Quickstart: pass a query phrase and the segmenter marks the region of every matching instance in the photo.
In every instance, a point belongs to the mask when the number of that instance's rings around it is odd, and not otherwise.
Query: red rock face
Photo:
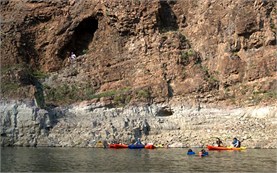
[[[39,77],[32,73],[39,71],[47,74],[41,82],[46,85],[45,94],[49,94],[51,89],[67,85],[69,89],[60,93],[65,96],[74,89],[81,95],[79,99],[71,99],[70,102],[78,101],[91,98],[85,96],[88,89],[92,93],[115,91],[103,100],[107,103],[114,103],[116,99],[119,103],[154,102],[163,102],[178,97],[189,99],[198,96],[205,102],[217,102],[221,100],[235,104],[242,104],[253,101],[253,92],[260,93],[258,96],[260,100],[276,101],[276,93],[271,93],[276,89],[272,87],[264,87],[276,82],[276,74],[276,10],[274,10],[274,1],[236,1],[228,0],[223,2],[173,1],[73,1],[1,1],[1,10],[3,21],[1,25],[1,54],[2,82],[6,88],[2,93],[4,97],[26,98],[29,94],[11,91],[24,88],[24,92],[29,92],[26,82],[19,81],[16,75],[27,76],[17,72],[28,67],[32,76]],[[73,66],[68,59],[71,52],[75,53],[78,59]],[[11,83],[17,83],[19,87],[11,87]],[[35,82],[29,82],[31,86]],[[267,89],[261,91],[261,87]],[[57,102],[56,99],[49,102]],[[271,95],[267,99],[266,95]]]

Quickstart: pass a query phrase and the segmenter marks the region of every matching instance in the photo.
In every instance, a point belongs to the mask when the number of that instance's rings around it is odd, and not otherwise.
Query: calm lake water
[[[173,149],[159,149],[149,150],[143,149],[139,150],[121,149],[108,149],[86,148],[1,148],[1,172],[23,172],[27,171],[38,172],[277,172],[277,149],[248,149],[244,151],[209,151],[209,156],[200,158],[199,156],[186,156],[187,148]],[[197,148],[193,151],[197,152],[201,150]]]

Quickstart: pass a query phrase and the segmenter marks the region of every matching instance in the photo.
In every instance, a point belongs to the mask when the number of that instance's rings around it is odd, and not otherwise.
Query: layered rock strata
[[[187,103],[179,104],[154,104],[150,106],[145,105],[122,108],[107,108],[99,104],[85,102],[66,108],[58,108],[46,110],[37,108],[30,103],[18,103],[20,102],[6,103],[1,102],[1,106],[1,146],[40,146],[63,147],[96,147],[98,141],[107,142],[109,143],[115,141],[119,142],[130,143],[136,138],[141,138],[143,142],[168,145],[171,147],[201,147],[215,142],[215,137],[220,137],[223,141],[225,145],[230,145],[234,136],[243,141],[243,146],[250,148],[277,148],[276,128],[277,126],[277,111],[276,107],[269,107],[227,108],[216,108],[206,105],[202,105],[200,107],[191,106]]]

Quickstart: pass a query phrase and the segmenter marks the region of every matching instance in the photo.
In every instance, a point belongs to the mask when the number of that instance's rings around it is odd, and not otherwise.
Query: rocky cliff
[[[240,105],[251,105],[269,101],[269,103],[276,101],[276,7],[274,1],[264,1],[260,0],[250,1],[242,0],[238,1],[228,0],[223,2],[210,0],[204,2],[187,0],[179,1],[86,1],[42,1],[29,0],[25,1],[1,1],[2,23],[1,65],[2,73],[2,98],[32,98],[38,88],[34,80],[38,78],[44,91],[44,95],[47,103],[58,104],[68,101],[70,103],[81,100],[106,97],[107,104],[126,104],[136,102],[161,103],[176,97],[195,100],[198,95],[201,102],[222,102]],[[73,64],[67,61],[71,51],[78,55],[78,60]]]
[[[227,108],[233,106],[252,109],[267,107],[276,107],[277,96],[276,91],[276,21],[277,13],[275,0],[255,0],[251,1],[241,0],[236,1],[232,0],[219,1],[209,0],[204,2],[191,0],[173,1],[158,0],[150,1],[145,0],[113,1],[97,0],[93,1],[79,0],[46,1],[36,0],[2,0],[1,5],[1,96],[3,103],[8,104],[9,100],[34,100],[39,110],[52,111],[60,106],[64,106],[86,100],[91,104],[98,104],[105,109],[110,109],[114,111],[119,109],[128,110],[138,108],[150,107],[154,105],[167,105],[170,109],[173,105],[177,105],[179,111],[169,112],[164,114],[177,115],[183,105],[200,111],[206,104],[216,109]],[[11,133],[3,132],[10,128],[9,124],[4,123],[5,118],[1,114],[2,122],[6,125],[2,132],[4,136]],[[77,55],[77,59],[71,62],[69,58],[71,51]],[[28,116],[34,116],[30,108],[26,108]],[[264,113],[265,117],[270,116],[273,112],[268,113]],[[13,129],[19,127],[11,125]],[[100,112],[99,116],[106,113]],[[15,104],[9,104],[12,108]],[[92,121],[87,119],[88,123]]]

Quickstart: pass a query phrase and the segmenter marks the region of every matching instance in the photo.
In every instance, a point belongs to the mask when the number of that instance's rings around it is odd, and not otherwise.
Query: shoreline
[[[92,148],[96,146],[98,141],[109,142],[116,141],[130,144],[135,138],[140,137],[143,143],[149,143],[170,145],[170,148],[190,148],[194,146],[204,147],[208,144],[212,145],[215,141],[215,137],[220,137],[224,144],[229,146],[234,136],[243,141],[242,146],[249,148],[270,148],[274,149],[277,148],[277,135],[276,131],[277,123],[277,108],[272,106],[220,109],[207,105],[203,105],[199,111],[196,106],[178,103],[170,104],[158,104],[133,106],[122,108],[108,108],[100,103],[96,103],[84,102],[66,107],[58,107],[50,109],[40,109],[35,106],[28,103],[13,101],[5,102],[1,101],[0,106],[2,111],[1,116],[1,146],[52,147],[85,147]]]

